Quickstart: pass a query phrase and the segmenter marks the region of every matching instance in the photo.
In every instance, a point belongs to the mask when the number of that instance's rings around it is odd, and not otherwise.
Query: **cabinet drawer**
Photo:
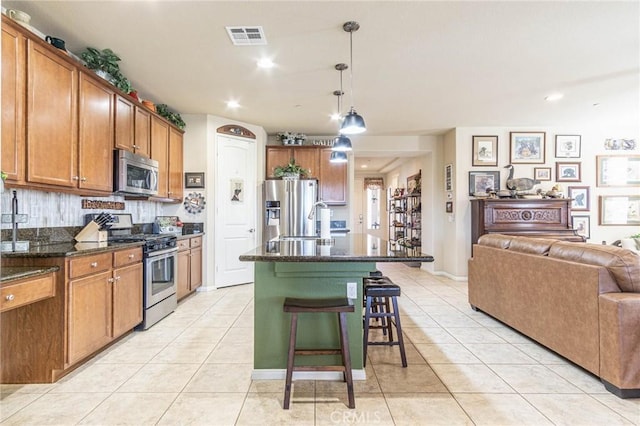
[[[183,239],[177,241],[177,245],[178,251],[189,249],[190,245],[189,244],[190,239]]]
[[[202,245],[202,238],[201,236],[199,237],[195,237],[190,239],[190,247],[193,248],[201,247]]]
[[[126,250],[118,251],[114,253],[114,267],[116,268],[130,264],[140,262],[142,261],[142,250],[140,247]]]
[[[55,296],[55,284],[54,273],[42,277],[29,279],[5,286],[0,289],[0,312],[2,312]]]
[[[69,262],[69,278],[74,278],[86,275],[100,272],[108,270],[112,267],[112,253],[108,252],[74,259]]]

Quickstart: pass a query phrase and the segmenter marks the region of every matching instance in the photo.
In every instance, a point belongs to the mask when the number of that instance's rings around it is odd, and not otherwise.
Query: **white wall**
[[[450,248],[444,269],[447,273],[462,277],[467,275],[467,259],[471,256],[470,236],[471,222],[468,189],[468,172],[472,170],[477,171],[500,171],[501,190],[505,188],[505,183],[508,173],[503,167],[509,163],[509,133],[513,131],[546,131],[545,164],[519,164],[514,166],[514,177],[526,177],[533,178],[533,167],[552,167],[552,178],[555,179],[556,162],[576,161],[581,163],[581,182],[570,183],[560,182],[566,194],[567,186],[590,186],[590,212],[575,212],[574,215],[588,215],[590,219],[591,237],[587,242],[599,244],[603,241],[609,244],[616,240],[640,232],[640,226],[598,226],[599,215],[598,210],[599,196],[604,195],[640,194],[638,187],[609,187],[605,188],[596,186],[596,155],[639,155],[638,147],[635,151],[606,151],[603,142],[608,138],[630,138],[640,141],[638,128],[634,126],[601,126],[597,124],[576,127],[546,127],[542,126],[522,128],[510,127],[468,127],[458,128],[445,134],[445,163],[454,163],[455,194],[454,211],[454,227],[445,222],[445,239]],[[472,167],[472,135],[498,135],[498,167]],[[555,138],[557,134],[581,135],[581,157],[576,159],[555,159]],[[549,182],[542,182],[539,186],[545,190],[549,189],[557,182],[553,180]]]
[[[261,194],[264,177],[264,148],[267,138],[266,133],[262,127],[221,117],[201,114],[184,114],[183,118],[187,125],[184,137],[184,172],[205,172],[205,189],[184,189],[186,196],[191,192],[199,192],[205,197],[206,207],[201,213],[193,214],[186,211],[182,204],[165,206],[165,215],[176,215],[186,222],[203,222],[205,229],[203,256],[203,290],[209,290],[216,287],[215,280],[214,260],[215,252],[215,209],[215,195],[214,191],[217,162],[216,129],[225,125],[238,125],[246,128],[256,134],[256,143],[257,159],[256,170],[257,182],[255,182],[256,194]],[[256,214],[257,234],[257,241],[261,241],[261,215],[258,207]]]

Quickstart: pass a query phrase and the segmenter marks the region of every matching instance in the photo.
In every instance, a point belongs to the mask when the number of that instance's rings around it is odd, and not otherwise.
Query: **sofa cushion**
[[[513,237],[500,234],[483,234],[478,240],[478,244],[486,246],[498,248],[505,249],[509,248],[510,242]]]
[[[536,238],[513,236],[509,246],[509,251],[516,251],[524,253],[542,255],[547,255],[552,245],[557,242],[557,240],[551,239]]]
[[[640,256],[632,251],[612,246],[600,245],[584,243],[578,243],[559,241],[551,246],[548,256],[559,259],[605,267],[614,278],[622,291],[640,293]]]

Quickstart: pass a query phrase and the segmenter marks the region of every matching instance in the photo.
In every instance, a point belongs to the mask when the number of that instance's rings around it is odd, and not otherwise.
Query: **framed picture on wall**
[[[498,136],[472,136],[472,166],[498,166]]]
[[[200,172],[196,173],[192,172],[186,172],[184,180],[185,184],[185,188],[204,188],[204,172]]]
[[[556,162],[556,182],[581,182],[581,162]]]
[[[556,135],[555,140],[555,158],[580,158],[581,154],[581,135]]]
[[[605,155],[596,156],[597,186],[640,186],[640,155],[611,156]]]
[[[510,132],[510,164],[545,164],[545,132]]]
[[[469,174],[469,195],[480,194],[486,194],[487,190],[496,191],[500,189],[500,171],[471,171]]]
[[[534,169],[534,179],[540,181],[551,181],[551,168],[549,167],[537,167],[535,168]]]
[[[619,196],[600,196],[599,209],[599,225],[640,225],[640,195],[621,195]]]
[[[590,198],[589,194],[590,188],[589,186],[568,186],[568,197],[572,200],[571,207],[572,211],[590,211]]]
[[[578,235],[584,236],[586,239],[590,239],[590,216],[577,215],[571,217],[572,221],[572,227]]]

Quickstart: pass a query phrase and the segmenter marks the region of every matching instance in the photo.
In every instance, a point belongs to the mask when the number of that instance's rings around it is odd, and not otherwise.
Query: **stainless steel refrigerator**
[[[316,179],[301,179],[299,180],[268,180],[264,181],[263,196],[264,203],[263,218],[263,238],[264,242],[283,237],[289,237],[316,236],[316,218],[309,219],[309,215],[316,207],[318,183]]]

